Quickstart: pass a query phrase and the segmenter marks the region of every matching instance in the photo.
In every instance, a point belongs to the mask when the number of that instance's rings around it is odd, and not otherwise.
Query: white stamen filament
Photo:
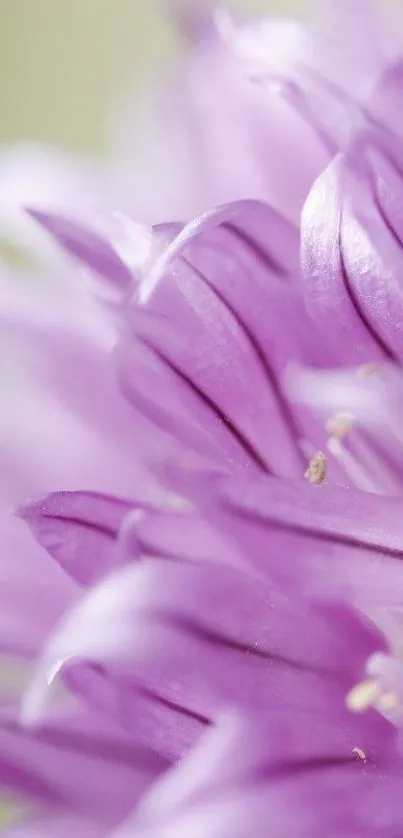
[[[354,444],[355,456],[359,461],[363,470],[365,469],[368,475],[371,473],[373,482],[377,487],[377,493],[382,494],[391,494],[400,493],[400,482],[393,473],[385,460],[374,449],[361,435],[355,435]]]
[[[352,429],[354,422],[354,416],[350,413],[337,413],[330,418],[326,423],[326,430],[329,435],[330,436],[340,440]]]
[[[327,441],[327,448],[330,454],[340,463],[346,474],[352,481],[356,488],[366,492],[377,493],[378,488],[367,473],[341,443],[339,439],[332,437]]]

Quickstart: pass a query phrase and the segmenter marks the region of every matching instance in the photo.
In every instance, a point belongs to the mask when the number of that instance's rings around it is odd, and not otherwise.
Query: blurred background
[[[0,61],[0,103],[1,107],[0,144],[30,139],[50,142],[85,151],[102,150],[106,142],[106,124],[113,103],[121,92],[130,85],[141,87],[161,60],[165,60],[179,48],[167,18],[162,12],[164,0],[47,0],[1,0]],[[237,5],[247,12],[263,11],[282,15],[291,14],[301,17],[311,16],[316,0],[238,0]],[[383,0],[377,4],[403,20],[403,0]]]

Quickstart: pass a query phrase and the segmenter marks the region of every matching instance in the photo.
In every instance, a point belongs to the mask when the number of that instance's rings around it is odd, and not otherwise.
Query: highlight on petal
[[[333,351],[333,363],[359,364],[382,360],[395,362],[403,357],[401,322],[403,294],[401,280],[403,230],[402,201],[403,160],[397,137],[381,126],[374,124],[357,132],[344,156],[337,158],[315,183],[306,202],[302,217],[302,270],[309,311],[323,337]]]
[[[301,220],[302,252],[302,270],[308,310],[322,339],[333,354],[333,363],[345,364],[362,363],[381,360],[388,356],[389,352],[381,337],[374,330],[357,297],[355,285],[351,281],[346,266],[346,236],[354,220],[343,212],[347,177],[342,158],[338,157],[316,181],[305,204]]]
[[[125,518],[133,508],[134,503],[115,497],[111,497],[94,492],[60,492],[52,494],[37,502],[26,505],[17,512],[28,525],[36,539],[75,581],[84,586],[90,586],[107,571],[114,567],[118,560],[116,545],[120,529]]]

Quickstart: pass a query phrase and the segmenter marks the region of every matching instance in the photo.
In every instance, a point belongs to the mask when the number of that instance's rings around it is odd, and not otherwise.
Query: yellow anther
[[[326,430],[329,436],[341,439],[350,431],[353,426],[354,420],[354,416],[349,413],[338,413],[331,417],[326,423]]]
[[[319,450],[311,459],[304,476],[310,484],[320,485],[324,483],[327,475],[327,461],[325,455]]]
[[[353,712],[362,712],[368,709],[375,703],[382,693],[382,685],[376,680],[369,679],[361,682],[352,688],[350,692],[347,694],[346,701],[347,707]]]

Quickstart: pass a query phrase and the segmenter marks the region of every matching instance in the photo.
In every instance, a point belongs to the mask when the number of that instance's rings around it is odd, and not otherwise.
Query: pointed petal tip
[[[32,520],[46,503],[49,498],[58,493],[53,493],[50,495],[45,494],[28,501],[24,501],[12,510],[12,514],[17,518],[30,525]]]
[[[98,275],[123,289],[130,288],[133,277],[130,269],[120,256],[115,246],[115,242],[108,232],[96,230],[87,220],[83,221],[79,218],[74,218],[59,212],[50,212],[35,207],[25,206],[23,211],[43,228],[56,242],[60,247],[77,261]]]
[[[57,659],[51,663],[47,658],[40,663],[36,672],[22,699],[19,714],[19,720],[21,725],[26,728],[31,729],[38,727],[51,700],[51,695],[54,690],[61,671],[65,663],[64,659]]]
[[[39,208],[28,206],[24,206],[23,211],[29,216],[40,223],[41,223],[52,216]]]

